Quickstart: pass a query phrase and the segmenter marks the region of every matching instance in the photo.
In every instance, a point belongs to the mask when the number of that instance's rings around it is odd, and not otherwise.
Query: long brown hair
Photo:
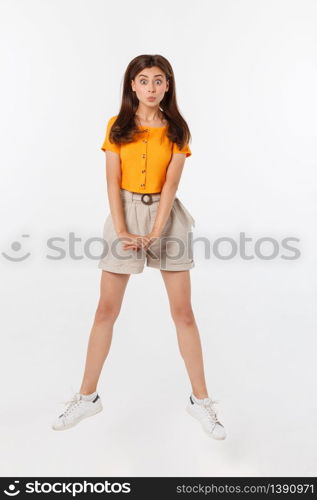
[[[189,127],[180,112],[177,105],[174,73],[171,65],[167,59],[160,55],[139,55],[130,61],[125,71],[123,85],[123,92],[120,110],[117,117],[112,126],[109,135],[110,142],[121,144],[132,142],[138,133],[143,133],[139,130],[135,120],[135,114],[138,107],[139,100],[131,88],[131,80],[135,78],[138,73],[144,69],[156,66],[162,70],[169,82],[169,88],[164,97],[160,103],[160,108],[168,124],[166,134],[171,141],[176,143],[181,150],[188,142],[191,138]]]

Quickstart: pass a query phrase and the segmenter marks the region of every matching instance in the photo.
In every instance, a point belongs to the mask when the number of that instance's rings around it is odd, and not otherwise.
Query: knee
[[[193,311],[191,306],[189,304],[188,306],[178,307],[173,307],[171,310],[172,318],[175,323],[184,325],[189,326],[193,325],[195,323],[195,319]]]
[[[120,311],[120,306],[117,305],[110,301],[100,301],[96,310],[95,315],[95,321],[101,322],[108,321],[112,322],[114,323],[118,316]]]

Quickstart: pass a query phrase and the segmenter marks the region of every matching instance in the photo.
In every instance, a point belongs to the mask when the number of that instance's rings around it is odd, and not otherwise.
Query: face
[[[146,68],[138,73],[135,78],[135,79],[131,81],[132,89],[136,94],[138,100],[147,106],[153,107],[158,105],[163,98],[169,87],[169,83],[166,79],[166,77],[162,70],[158,67]]]

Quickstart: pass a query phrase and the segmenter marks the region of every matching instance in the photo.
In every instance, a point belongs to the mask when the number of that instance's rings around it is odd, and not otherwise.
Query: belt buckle
[[[141,197],[141,201],[145,204],[147,205],[151,205],[153,202],[152,195],[148,193],[143,193]],[[148,196],[149,198],[149,200],[148,201],[144,201],[144,196]]]

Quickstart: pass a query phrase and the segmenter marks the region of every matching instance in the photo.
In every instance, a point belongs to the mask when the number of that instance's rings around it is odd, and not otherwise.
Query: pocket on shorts
[[[109,213],[104,222],[103,231],[103,236],[106,240],[108,233],[109,235],[109,228],[112,224],[112,218],[111,213]]]
[[[175,198],[175,200],[178,204],[179,208],[183,214],[184,216],[188,221],[190,225],[195,226],[195,220],[194,218],[185,206],[180,200],[179,198]],[[177,214],[177,211],[176,212]]]

